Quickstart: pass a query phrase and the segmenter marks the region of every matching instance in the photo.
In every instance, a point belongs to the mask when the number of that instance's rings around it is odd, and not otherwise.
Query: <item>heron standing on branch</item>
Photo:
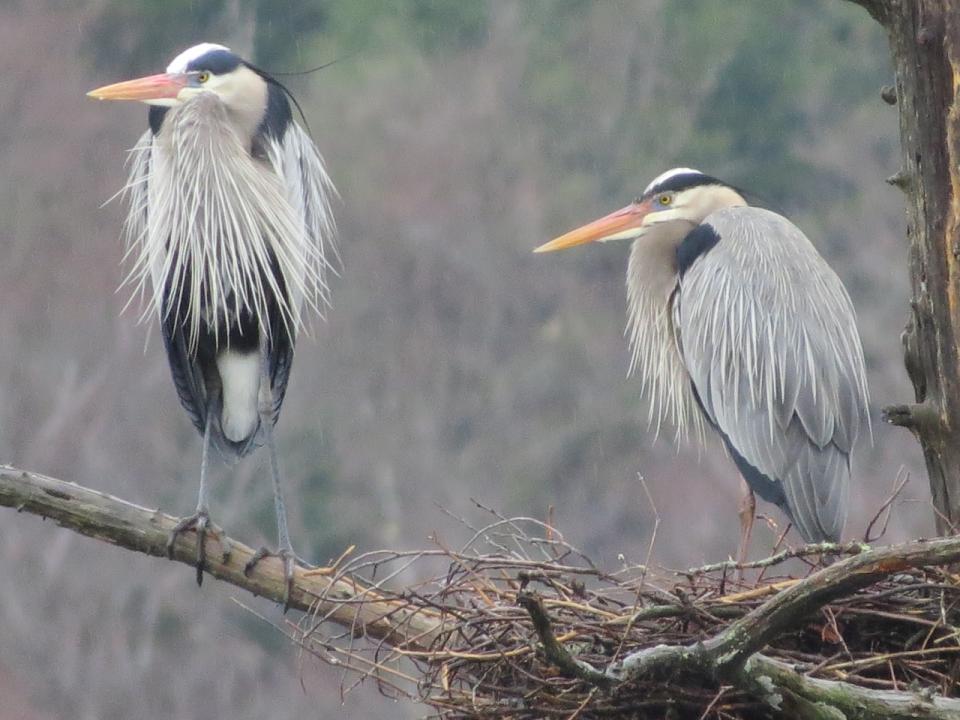
[[[848,511],[850,455],[862,427],[869,427],[864,360],[852,303],[841,282],[797,226],[775,212],[748,206],[739,190],[690,168],[677,168],[658,176],[631,205],[536,248],[536,252],[559,250],[592,241],[633,240],[627,275],[631,370],[636,371],[651,398],[650,419],[657,427],[666,418],[674,423],[679,436],[691,428],[701,441],[705,423],[718,432],[746,483],[741,519],[740,561],[745,557],[755,511],[753,493],[781,508],[806,541],[839,541]]]
[[[261,548],[246,568],[273,553],[282,559],[290,593],[295,558],[290,541],[273,433],[290,375],[296,336],[303,328],[306,309],[320,313],[330,300],[326,276],[337,253],[329,198],[334,191],[317,150],[307,133],[293,121],[290,92],[274,78],[220,45],[205,43],[184,51],[160,74],[102,87],[88,94],[98,99],[143,101],[149,105],[149,127],[133,150],[128,185],[130,204],[125,230],[132,267],[129,279],[159,319],[173,379],[182,403],[203,438],[199,498],[195,514],[180,521],[167,543],[170,556],[177,535],[193,527],[197,535],[197,581],[202,583],[206,534],[218,537],[227,556],[223,532],[209,521],[207,471],[211,443],[229,460],[244,456],[264,442],[269,450],[279,543],[276,554]]]

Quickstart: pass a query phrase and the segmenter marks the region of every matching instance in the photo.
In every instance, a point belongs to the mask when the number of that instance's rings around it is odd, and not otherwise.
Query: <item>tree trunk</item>
[[[960,109],[955,95],[960,73],[960,0],[855,0],[887,29],[896,73],[896,100],[885,94],[885,100],[899,103],[902,167],[889,181],[903,190],[906,196],[906,230],[910,245],[909,264],[912,288],[912,311],[902,337],[906,366],[915,390],[916,404],[885,408],[887,421],[912,429],[921,444],[925,458],[939,534],[947,534],[960,527],[960,357],[956,343],[960,335],[960,128]]]

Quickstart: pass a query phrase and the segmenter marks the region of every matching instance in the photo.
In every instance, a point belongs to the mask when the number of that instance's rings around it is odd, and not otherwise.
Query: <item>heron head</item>
[[[565,234],[536,248],[534,252],[547,252],[564,249],[589,242],[605,242],[615,240],[631,240],[654,234],[675,236],[677,243],[694,227],[698,225],[711,213],[722,208],[746,205],[746,201],[736,189],[711,176],[690,168],[675,168],[660,175],[647,186],[642,195],[625,207]]]
[[[88,93],[90,97],[105,100],[134,100],[157,106],[176,107],[204,93],[212,93],[218,96],[228,109],[262,115],[267,104],[267,83],[264,77],[225,46],[203,42],[180,53],[167,67],[163,73],[100,87]]]

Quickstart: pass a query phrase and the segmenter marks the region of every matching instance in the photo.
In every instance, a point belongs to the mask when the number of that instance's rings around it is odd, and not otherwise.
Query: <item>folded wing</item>
[[[719,431],[745,479],[760,496],[781,506],[807,541],[839,540],[848,510],[850,453],[867,420],[867,395],[863,355],[851,302],[840,281],[799,229],[783,217],[759,208],[739,207],[715,212],[706,219],[722,239],[688,267],[675,294],[673,312],[677,342],[697,397],[709,421]]]

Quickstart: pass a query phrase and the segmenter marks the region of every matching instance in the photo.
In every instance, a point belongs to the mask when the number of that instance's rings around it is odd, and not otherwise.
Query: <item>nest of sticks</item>
[[[338,561],[339,578],[363,578],[367,589],[435,623],[437,631],[412,637],[400,623],[391,641],[370,641],[359,626],[342,633],[314,613],[286,629],[305,650],[342,670],[344,693],[372,681],[387,695],[424,703],[442,718],[533,718],[670,717],[714,719],[781,717],[780,694],[773,700],[700,664],[691,668],[671,663],[664,671],[631,676],[626,667],[659,646],[700,648],[742,627],[751,633],[758,609],[788,592],[800,596],[809,585],[810,598],[797,600],[790,618],[757,640],[764,656],[804,677],[840,682],[858,689],[914,693],[919,699],[954,695],[960,673],[960,577],[944,567],[887,565],[875,576],[881,579],[850,591],[838,569],[838,582],[810,577],[821,567],[824,545],[796,548],[750,564],[743,580],[733,562],[677,571],[626,564],[613,572],[598,567],[548,525],[532,518],[499,518],[457,550],[441,546],[415,553],[380,551]],[[843,557],[872,554],[861,543],[830,547],[836,568],[847,565]],[[391,591],[427,568],[431,579]],[[363,604],[364,590],[342,602]],[[823,592],[824,581],[834,592]]]

